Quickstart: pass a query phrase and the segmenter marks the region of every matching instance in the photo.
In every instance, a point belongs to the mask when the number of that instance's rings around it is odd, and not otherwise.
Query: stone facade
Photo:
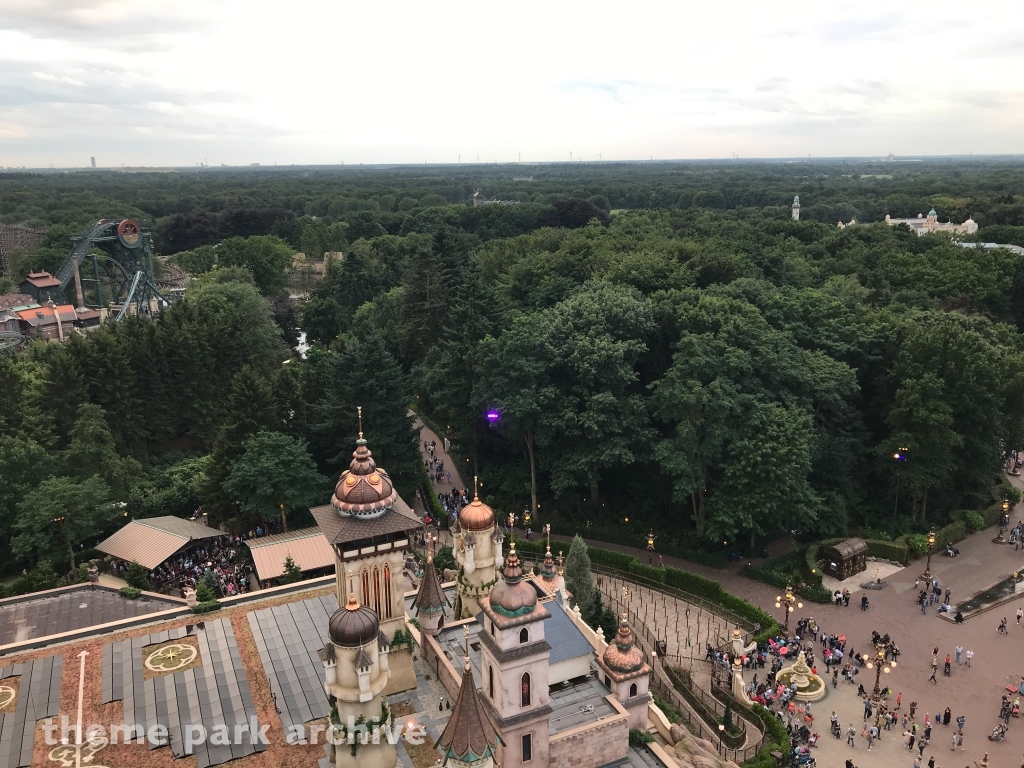
[[[613,762],[627,756],[630,724],[625,713],[594,724],[569,731],[550,738],[549,746],[548,765],[552,768],[589,768]],[[609,697],[609,701],[615,703],[613,697]],[[646,728],[646,705],[644,708]]]
[[[459,574],[456,580],[459,599],[457,604],[460,608],[460,618],[475,617],[480,611],[480,600],[489,594],[491,587],[496,583],[501,562],[501,538],[495,535],[496,529],[494,524],[484,531],[460,531],[455,542],[454,554],[459,566]]]

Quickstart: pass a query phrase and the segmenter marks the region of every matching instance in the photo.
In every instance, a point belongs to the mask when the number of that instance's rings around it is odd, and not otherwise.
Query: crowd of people
[[[226,535],[215,539],[207,539],[184,551],[179,552],[149,572],[148,578],[154,590],[162,593],[183,596],[186,588],[196,588],[199,581],[205,577],[216,584],[219,591],[218,597],[226,597],[250,591],[253,587],[254,567],[243,537]],[[115,559],[110,565],[112,575],[124,578],[129,564]]]

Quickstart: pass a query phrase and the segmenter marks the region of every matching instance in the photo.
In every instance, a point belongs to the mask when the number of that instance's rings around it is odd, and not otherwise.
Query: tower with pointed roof
[[[799,197],[800,196],[796,195],[793,201],[791,210],[792,214],[792,218],[794,221],[798,221],[800,216],[800,206],[801,208]]]
[[[349,468],[340,474],[329,504],[311,509],[321,531],[334,551],[336,570],[336,594],[339,608],[345,608],[349,594],[353,592],[359,604],[377,615],[380,631],[390,645],[397,631],[405,627],[404,590],[404,551],[409,545],[411,533],[421,526],[421,521],[397,493],[387,472],[376,464],[363,433],[359,408],[359,432]],[[404,653],[395,655],[390,693],[415,688],[416,681],[410,655]],[[353,585],[346,584],[346,572],[353,576]]]
[[[424,567],[421,581],[411,607],[416,613],[421,631],[430,636],[436,636],[443,624],[444,610],[451,604],[443,589],[433,561],[433,553],[431,546],[437,537],[432,537],[427,539],[427,559]]]
[[[456,616],[461,619],[474,617],[480,612],[480,601],[497,582],[501,559],[501,545],[503,537],[496,525],[494,510],[479,499],[476,477],[474,480],[474,500],[459,513],[455,538],[454,554],[459,566],[459,576],[457,582]]]
[[[464,626],[466,648],[463,677],[451,716],[443,732],[435,744],[444,756],[443,763],[458,768],[493,768],[495,755],[501,740],[476,687],[469,656],[469,626]]]
[[[384,702],[384,694],[391,677],[389,665],[389,640],[381,631],[377,614],[357,600],[353,578],[349,576],[350,592],[345,605],[332,614],[329,623],[329,640],[318,653],[325,670],[325,691],[331,704],[326,752],[334,768],[393,768],[397,759],[396,746],[390,743],[382,729],[392,727],[391,714]]]
[[[636,643],[635,638],[628,624],[627,615],[623,613],[616,636],[597,660],[607,686],[630,715],[629,728],[645,730],[647,726],[647,706],[650,698],[649,691],[651,668],[646,662],[642,651]]]
[[[550,646],[545,637],[545,620],[552,615],[538,600],[538,590],[524,577],[513,540],[500,578],[481,601],[481,629],[477,636],[481,646],[481,670],[484,701],[502,738],[503,744],[499,746],[498,762],[504,768],[519,768],[530,765],[547,766],[549,756],[549,716],[551,712],[548,689]]]

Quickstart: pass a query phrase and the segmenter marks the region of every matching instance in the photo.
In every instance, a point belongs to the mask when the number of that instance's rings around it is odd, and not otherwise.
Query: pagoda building
[[[340,474],[330,504],[310,509],[321,531],[334,550],[336,571],[336,590],[339,609],[347,607],[346,594],[354,594],[359,605],[372,611],[377,617],[380,632],[390,645],[396,632],[405,628],[404,588],[404,549],[408,546],[411,534],[421,526],[421,521],[397,493],[387,472],[376,464],[361,430],[361,408],[359,414],[360,430],[350,467]],[[416,688],[416,680],[410,655],[401,654],[396,656],[389,693]],[[346,572],[355,580],[350,589],[345,583]]]
[[[457,596],[455,606],[455,617],[459,619],[475,617],[480,612],[482,598],[486,596],[497,582],[502,555],[503,534],[497,527],[493,509],[479,499],[474,477],[474,499],[458,515],[455,537],[454,555],[459,566],[459,575],[457,581]]]

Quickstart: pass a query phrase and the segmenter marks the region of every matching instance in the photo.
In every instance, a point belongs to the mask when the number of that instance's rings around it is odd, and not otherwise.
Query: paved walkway
[[[444,449],[444,442],[442,437],[438,435],[417,417],[414,423],[414,429],[419,430],[419,449],[423,460],[430,458],[430,454],[424,449],[424,442],[436,442],[435,457],[443,461],[446,472],[451,472],[451,482],[443,481],[433,483],[433,493],[447,493],[454,489],[460,489],[469,487],[472,493],[471,485],[464,482],[453,458]],[[434,532],[438,537],[438,546],[452,545],[453,541],[450,532],[446,530],[438,531],[434,528]],[[422,517],[426,511],[425,500],[416,499],[413,508]]]

